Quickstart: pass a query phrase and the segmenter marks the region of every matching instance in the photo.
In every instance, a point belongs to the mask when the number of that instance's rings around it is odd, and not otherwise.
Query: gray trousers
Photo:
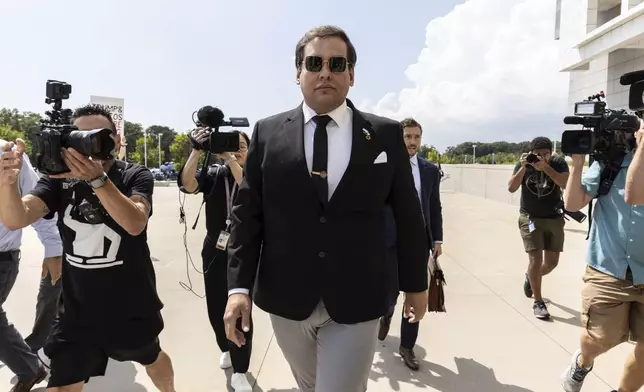
[[[290,366],[299,388],[303,392],[362,392],[366,390],[377,342],[378,320],[348,325],[335,323],[329,316],[324,305],[321,301],[309,318],[303,321],[294,321],[270,314],[270,316],[276,340]]]
[[[14,326],[8,320],[3,307],[15,283],[19,270],[19,257],[11,261],[0,261],[0,359],[13,373],[17,375],[19,380],[30,380],[37,376],[41,366],[36,353],[44,344],[50,332],[57,307],[57,302],[60,295],[61,281],[59,280],[55,286],[51,286],[51,279],[47,277],[41,280],[36,313],[36,320],[31,334],[26,342]]]

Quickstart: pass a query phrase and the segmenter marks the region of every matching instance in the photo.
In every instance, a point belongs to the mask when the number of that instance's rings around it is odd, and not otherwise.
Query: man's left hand
[[[547,163],[541,156],[537,155],[538,161],[534,163],[530,164],[538,171],[543,171],[546,167],[548,165]]]
[[[422,292],[416,293],[405,293],[404,299],[403,312],[403,316],[408,319],[409,323],[416,323],[420,321],[424,316],[427,310],[428,304],[428,290]]]
[[[433,255],[435,259],[442,255],[442,244],[440,243],[436,243],[434,244]]]
[[[44,280],[49,274],[52,286],[56,284],[57,281],[61,278],[62,272],[62,256],[56,257],[51,257],[43,259],[42,272],[41,276]]]
[[[67,178],[87,181],[91,181],[101,177],[104,173],[103,162],[86,157],[74,149],[72,148],[62,148],[62,158],[64,162],[70,170],[70,172],[49,176],[52,178]]]

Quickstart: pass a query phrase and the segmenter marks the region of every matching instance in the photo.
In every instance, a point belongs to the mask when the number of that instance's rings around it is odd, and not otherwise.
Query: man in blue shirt
[[[10,392],[26,392],[31,390],[34,385],[44,380],[47,374],[36,353],[44,344],[51,329],[56,310],[56,303],[60,294],[60,287],[62,244],[55,220],[47,220],[41,219],[32,224],[45,248],[43,266],[43,273],[38,300],[36,318],[32,334],[25,340],[12,324],[8,320],[5,312],[2,308],[16,280],[19,271],[20,249],[22,238],[22,230],[10,231],[0,223],[0,360],[18,377],[18,381]],[[23,155],[23,168],[19,175],[19,190],[24,196],[34,188],[39,179],[38,175],[31,165],[26,155]],[[7,142],[0,140],[0,149]]]
[[[583,281],[581,318],[583,329],[580,341],[580,348],[573,356],[571,364],[562,375],[562,385],[566,392],[579,392],[586,376],[592,369],[595,357],[630,339],[636,343],[634,351],[628,358],[620,384],[619,392],[637,392],[644,384],[644,298],[644,206],[631,206],[624,201],[627,170],[633,159],[633,153],[628,153],[622,161],[621,168],[607,194],[598,195],[602,181],[602,173],[606,165],[595,161],[582,178],[585,155],[572,155],[573,163],[564,195],[565,208],[570,211],[577,211],[589,204],[592,199],[598,197],[593,209],[592,224],[588,243],[587,266]]]

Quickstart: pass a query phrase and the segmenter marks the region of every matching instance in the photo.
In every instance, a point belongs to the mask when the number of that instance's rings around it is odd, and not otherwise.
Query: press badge
[[[533,221],[530,221],[529,226],[529,232],[531,233],[535,231],[535,225]]]
[[[227,249],[227,245],[230,237],[230,233],[227,232],[222,230],[217,240],[216,244],[216,248],[220,250],[224,251]]]

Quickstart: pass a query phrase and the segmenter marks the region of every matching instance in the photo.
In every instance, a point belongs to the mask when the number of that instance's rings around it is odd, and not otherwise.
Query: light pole
[[[496,153],[492,152],[492,164],[495,164],[494,158],[495,154]]]
[[[473,164],[477,163],[476,162],[476,147],[477,147],[476,145],[472,145],[473,149]]]
[[[147,166],[147,132],[148,131],[144,130],[144,166],[148,167]]]
[[[158,135],[158,152],[159,160],[158,167],[160,167],[162,163],[161,160],[161,139],[162,135],[160,132]]]

